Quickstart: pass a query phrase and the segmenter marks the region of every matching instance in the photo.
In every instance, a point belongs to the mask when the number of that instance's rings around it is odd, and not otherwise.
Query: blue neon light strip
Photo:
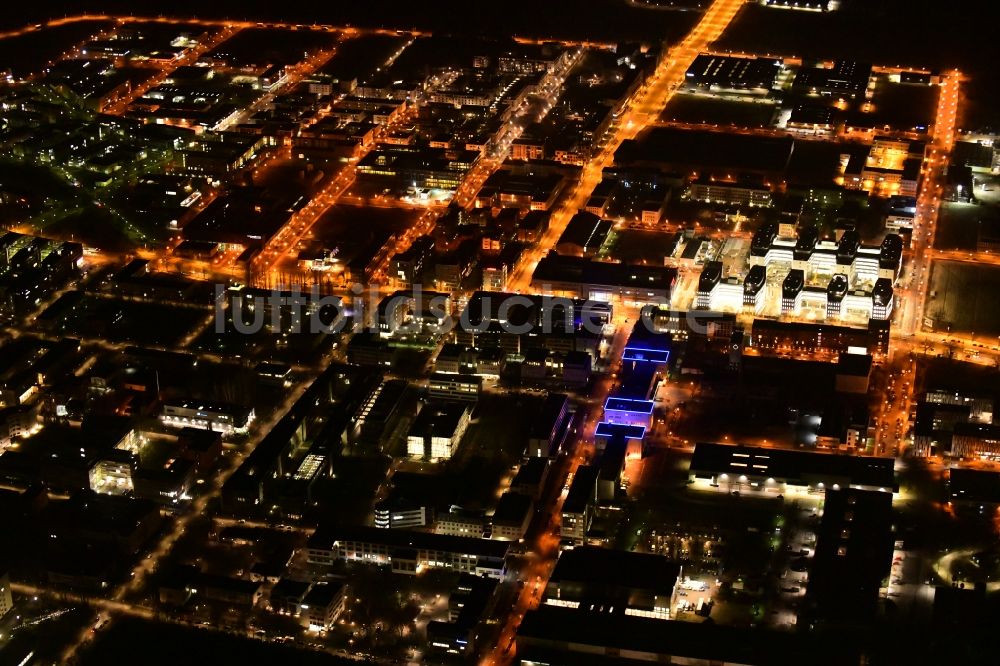
[[[635,413],[645,415],[652,414],[654,407],[653,401],[631,399],[616,397],[609,397],[606,401],[604,407],[605,411],[613,411]]]
[[[606,422],[599,422],[594,435],[600,437],[612,437],[619,434],[623,435],[627,439],[640,440],[644,438],[645,428],[641,426],[636,426],[617,424]]]

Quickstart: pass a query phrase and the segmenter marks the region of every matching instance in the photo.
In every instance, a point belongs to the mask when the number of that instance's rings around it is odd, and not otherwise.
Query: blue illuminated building
[[[597,425],[595,436],[598,440],[608,441],[618,436],[628,440],[642,440],[645,434],[645,428],[641,426],[618,424],[607,422],[602,422]]]
[[[604,406],[604,419],[606,423],[638,426],[646,428],[651,427],[654,404],[652,400],[639,400],[613,396],[608,398]]]
[[[621,386],[613,392],[615,396],[637,400],[653,400],[661,379],[660,366],[652,363],[640,363],[623,375]]]
[[[639,347],[626,347],[623,354],[622,360],[625,362],[650,363],[657,364],[667,364],[669,357],[669,350],[651,349]]]
[[[650,331],[641,318],[635,325],[623,352],[623,371],[639,364],[652,364],[658,366],[665,366],[669,361],[671,345],[671,339],[669,335]]]
[[[653,422],[654,398],[662,374],[666,369],[670,356],[671,338],[667,335],[650,331],[640,319],[635,325],[624,350],[622,358],[621,384],[605,402],[603,421],[598,424],[595,436],[598,446],[619,437],[632,442],[641,442]]]

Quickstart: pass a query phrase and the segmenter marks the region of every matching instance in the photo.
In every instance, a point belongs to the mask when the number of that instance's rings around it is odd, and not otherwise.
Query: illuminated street
[[[146,5],[127,15],[107,7],[12,7],[0,27],[0,516],[14,538],[0,557],[0,662],[23,666],[198,662],[542,665],[610,662],[761,665],[992,664],[1000,584],[1000,352],[1000,91],[993,42],[974,33],[983,9],[965,0],[941,8],[850,0],[614,0],[584,3],[433,3],[299,7]]]

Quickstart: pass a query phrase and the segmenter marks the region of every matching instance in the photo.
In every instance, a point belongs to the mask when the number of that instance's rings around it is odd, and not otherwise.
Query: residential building
[[[335,625],[346,609],[348,594],[348,585],[343,582],[332,582],[330,583],[321,583],[313,585],[304,598],[300,606],[303,623],[310,631],[325,632]]]
[[[534,514],[534,501],[526,495],[506,491],[500,498],[492,516],[492,539],[515,541],[521,541],[527,531]]]
[[[599,468],[585,465],[578,468],[569,486],[569,490],[562,507],[560,526],[562,539],[569,543],[579,544],[584,542],[592,522],[597,502],[597,485]]]

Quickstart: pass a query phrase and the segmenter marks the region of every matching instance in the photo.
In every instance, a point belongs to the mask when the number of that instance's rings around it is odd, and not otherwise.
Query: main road
[[[922,330],[923,322],[923,311],[930,280],[930,266],[935,254],[932,248],[939,212],[945,172],[955,139],[958,97],[962,75],[956,71],[943,76],[940,85],[940,94],[935,121],[931,134],[931,142],[926,151],[923,168],[923,180],[918,198],[912,238],[908,274],[900,294],[905,298],[905,303],[896,319],[896,332],[907,337]]]
[[[519,263],[509,283],[509,290],[517,292],[528,291],[534,269],[540,259],[553,247],[573,216],[582,208],[601,179],[603,169],[613,163],[615,153],[624,140],[635,138],[641,130],[656,123],[665,106],[685,78],[686,71],[697,56],[719,38],[743,4],[744,0],[716,0],[706,11],[699,22],[683,40],[669,49],[648,82],[634,97],[595,154],[583,167],[580,176],[564,201],[552,214],[547,232],[541,240]]]
[[[570,219],[584,204],[601,177],[601,170],[612,162],[615,152],[622,141],[633,138],[644,128],[656,122],[670,98],[683,81],[688,68],[698,54],[720,37],[745,0],[715,0],[686,38],[668,51],[650,80],[625,110],[607,142],[583,168],[580,178],[562,206],[553,213],[548,231],[526,261],[522,261],[511,282],[513,291],[526,291],[530,285],[531,274],[537,261],[554,245]],[[508,664],[514,657],[511,647],[519,624],[526,612],[538,604],[547,581],[558,557],[558,537],[555,531],[559,523],[562,494],[557,493],[540,511],[546,526],[534,552],[536,559],[521,576],[525,584],[518,595],[499,633],[499,639],[493,649],[483,660],[484,664]],[[568,474],[575,474],[577,467],[590,457],[592,434],[600,413],[599,408],[591,412],[581,434],[581,442],[569,463]],[[621,313],[616,319],[618,329],[609,358],[618,359],[624,345],[628,322]],[[612,381],[602,381],[594,402],[602,405],[612,386]]]

